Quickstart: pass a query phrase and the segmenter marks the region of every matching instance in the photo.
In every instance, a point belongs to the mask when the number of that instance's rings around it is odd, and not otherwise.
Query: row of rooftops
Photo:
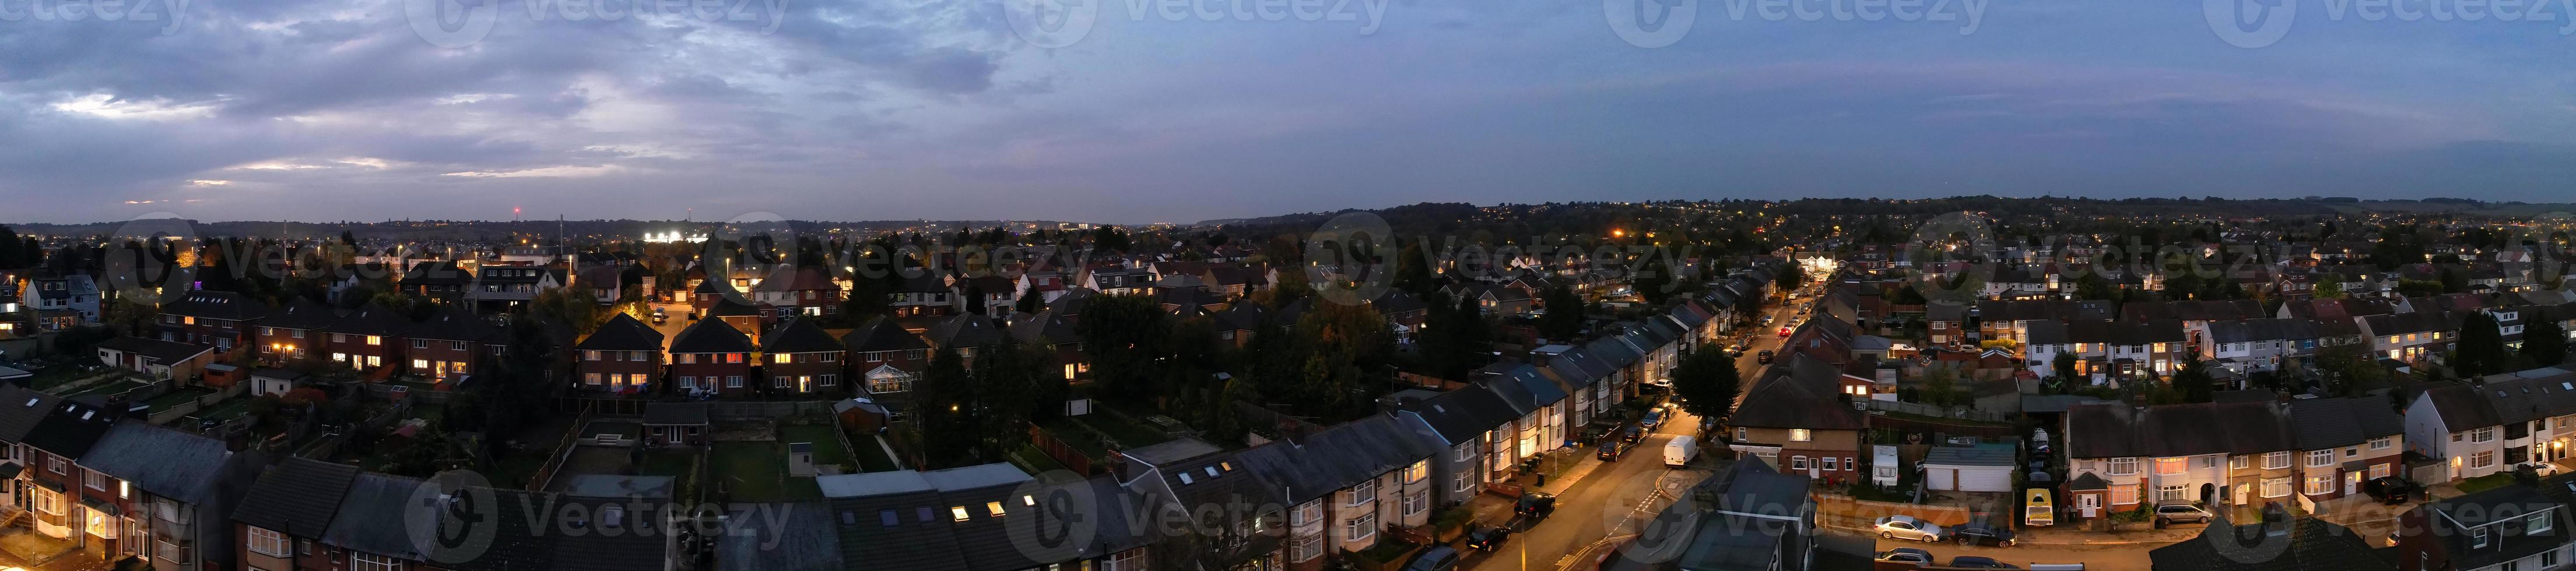
[[[2078,404],[2065,410],[2066,454],[2071,458],[2172,457],[2218,454],[2236,455],[2329,449],[2404,434],[2404,421],[2385,398],[2374,397],[2296,399],[2285,404],[2272,400],[2202,403],[2135,407],[2120,403]]]

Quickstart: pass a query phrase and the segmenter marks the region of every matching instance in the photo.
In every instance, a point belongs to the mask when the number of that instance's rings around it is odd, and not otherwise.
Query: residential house
[[[2079,518],[2093,518],[2152,505],[2196,503],[2218,511],[2221,505],[2258,506],[2289,495],[2294,472],[2291,455],[2298,448],[2288,417],[2279,404],[2269,400],[2134,407],[2119,403],[2083,404],[2069,407],[2062,420],[2063,447],[2071,464],[2068,490]]]
[[[163,306],[160,311],[160,340],[215,346],[216,353],[229,353],[233,348],[252,345],[256,341],[252,325],[268,314],[268,309],[257,301],[233,292],[205,290],[189,291],[179,299]]]
[[[662,372],[663,358],[663,334],[622,312],[574,345],[578,360],[575,367],[584,388],[619,394],[650,394],[649,390]]]
[[[927,270],[905,269],[910,275],[902,277],[898,286],[889,296],[891,312],[898,316],[945,316],[960,310],[952,299],[953,293],[945,281]]]
[[[1755,456],[1780,467],[1781,473],[1825,480],[1827,486],[1856,481],[1864,474],[1857,461],[1862,452],[1869,418],[1841,396],[1842,375],[1838,366],[1800,353],[1765,369],[1728,421],[1735,433],[1728,447],[1740,455]]]
[[[914,383],[926,369],[930,346],[917,335],[907,331],[891,318],[876,317],[842,336],[842,343],[850,355],[851,369],[857,376],[865,395],[900,415]]]
[[[1382,414],[1326,428],[1305,437],[1271,442],[1238,453],[1236,458],[1280,490],[1288,507],[1288,570],[1321,569],[1320,555],[1362,551],[1379,544],[1388,528],[1427,525],[1433,507],[1432,463],[1452,453],[1432,429]]]
[[[22,466],[11,485],[17,505],[30,513],[29,524],[36,532],[56,539],[71,539],[76,545],[114,547],[114,540],[127,535],[114,513],[99,508],[113,505],[115,491],[107,484],[105,476],[79,466],[76,461],[87,453],[123,414],[99,407],[12,386],[0,388],[0,431],[0,441],[9,444],[11,462]]]
[[[2570,516],[2563,494],[2546,493],[2533,482],[2512,484],[2418,505],[2398,516],[2395,560],[2399,568],[2414,571],[2538,571],[2564,568],[2576,553],[2571,550]],[[2546,485],[2564,487],[2576,483],[2561,475]]]
[[[474,272],[453,260],[419,262],[412,265],[399,279],[397,287],[399,291],[413,296],[450,304],[461,302],[465,294],[474,282]]]
[[[84,474],[85,494],[100,508],[113,507],[93,517],[108,517],[118,536],[107,538],[102,550],[110,561],[129,555],[140,556],[158,568],[181,569],[223,568],[236,560],[233,529],[227,518],[235,504],[244,496],[264,464],[258,453],[230,451],[224,441],[141,422],[115,422],[77,462]]]
[[[2425,363],[2429,357],[2449,352],[2453,348],[2463,315],[2439,311],[2417,311],[2368,316],[2356,318],[2371,354],[2383,358],[2415,363]]]
[[[1642,527],[1642,531],[1598,566],[1602,569],[1677,569],[1697,571],[1805,571],[1819,568],[1815,538],[1819,537],[1812,479],[1781,473],[1765,462],[1738,461],[1688,489],[1685,500],[1673,502]]]
[[[1016,314],[1006,330],[1010,337],[1020,343],[1050,355],[1050,369],[1058,372],[1062,380],[1069,382],[1089,378],[1090,366],[1087,355],[1083,350],[1081,332],[1071,321],[1057,315],[1053,309],[1045,309],[1036,314]]]
[[[1437,436],[1449,448],[1433,462],[1433,476],[1439,484],[1436,488],[1437,504],[1444,505],[1464,502],[1481,494],[1487,482],[1498,481],[1500,477],[1485,460],[1495,432],[1507,430],[1521,415],[1493,391],[1478,386],[1449,391],[1429,398],[1403,404],[1398,415]]]
[[[484,311],[503,311],[533,300],[538,293],[567,286],[570,280],[564,269],[529,265],[484,265],[476,268],[476,278],[462,298]]]
[[[842,390],[841,380],[846,369],[841,358],[847,351],[840,341],[805,317],[792,317],[782,321],[778,327],[762,339],[763,374],[769,377],[771,390],[802,395],[835,394]]]
[[[758,379],[753,370],[757,360],[757,348],[750,338],[732,325],[718,319],[701,319],[676,335],[669,348],[671,375],[678,390],[701,394],[718,394],[726,396],[746,396],[758,391],[752,383]]]
[[[307,299],[299,298],[284,307],[274,311],[257,324],[255,342],[259,350],[260,362],[272,366],[283,366],[314,357],[324,347],[322,334],[326,328],[338,322],[340,316],[327,307]]]
[[[395,311],[370,302],[357,310],[337,320],[323,329],[326,340],[321,350],[330,354],[333,363],[363,372],[388,371],[387,366],[401,364],[404,335],[413,325],[408,318]]]
[[[486,358],[497,355],[506,349],[510,341],[507,332],[484,318],[457,308],[443,308],[430,318],[413,326],[405,337],[408,345],[409,374],[428,379],[443,389],[452,388],[452,382],[460,381],[477,371],[483,370]]]
[[[778,307],[784,312],[813,317],[838,315],[844,291],[820,268],[782,266],[751,289],[753,303]]]
[[[2294,458],[2299,482],[2297,492],[2314,502],[2358,494],[2365,480],[2396,475],[2402,466],[2406,440],[2404,420],[2384,398],[2375,397],[2298,399],[2287,404],[2297,448]]]
[[[99,343],[94,349],[101,363],[111,367],[142,373],[156,379],[174,380],[182,385],[195,384],[212,361],[213,350],[211,346],[136,337],[118,337]]]
[[[93,278],[83,273],[65,276],[36,277],[28,280],[25,290],[21,292],[21,299],[40,314],[48,312],[70,312],[83,322],[97,322],[101,320],[103,303],[98,286]]]

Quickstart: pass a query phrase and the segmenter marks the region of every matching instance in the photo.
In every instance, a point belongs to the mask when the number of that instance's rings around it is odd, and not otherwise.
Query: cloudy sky
[[[2453,0],[2399,0],[2400,13],[2363,13],[2346,1],[2296,0],[2246,27],[2211,23],[2230,1],[1931,0],[1918,12],[1860,0],[1062,0],[695,0],[701,4],[566,0],[146,0],[118,8],[74,10],[53,0],[0,0],[0,222],[101,222],[164,212],[205,220],[507,219],[515,206],[532,218],[733,218],[771,213],[796,219],[1035,218],[1124,222],[1179,221],[1418,202],[1979,194],[2457,197],[2540,200],[2576,198],[2576,36],[2567,35],[2576,0],[2548,0],[2541,21],[2462,21]]]

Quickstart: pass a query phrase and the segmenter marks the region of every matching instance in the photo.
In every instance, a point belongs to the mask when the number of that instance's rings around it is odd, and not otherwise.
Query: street
[[[1662,449],[1673,437],[1696,432],[1698,418],[1678,411],[1616,462],[1604,463],[1559,495],[1553,515],[1512,538],[1502,549],[1470,563],[1467,568],[1480,571],[1560,569],[1564,558],[1606,538],[1633,533],[1635,523],[1650,518],[1668,502],[1671,490],[1685,489],[1712,474],[1713,457],[1704,453],[1687,469],[1668,469],[1663,463]],[[1573,451],[1591,455],[1589,447]]]
[[[1874,541],[1877,551],[1906,547],[1923,549],[1933,554],[1937,561],[1946,562],[1957,556],[1966,555],[1989,557],[2002,562],[2026,568],[2035,563],[2083,563],[2094,569],[2150,569],[2149,550],[2163,544],[2061,545],[2019,545],[2012,547],[1962,547],[1952,542],[1925,543],[1899,540],[1882,540],[1859,533],[1834,530],[1826,534]]]

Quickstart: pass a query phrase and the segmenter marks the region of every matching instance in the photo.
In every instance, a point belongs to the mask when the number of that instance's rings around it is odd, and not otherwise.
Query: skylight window
[[[969,513],[964,506],[952,506],[951,513],[954,521],[962,522],[969,520]]]
[[[1023,495],[1021,499],[1024,506],[1034,507],[1037,503],[1032,495]]]
[[[899,525],[899,517],[895,510],[890,509],[880,510],[880,522],[882,527],[893,527]]]
[[[1001,517],[1005,514],[1002,502],[994,501],[996,502],[987,502],[986,507],[990,516],[997,517]]]
[[[1204,472],[1211,478],[1219,477],[1219,472],[1216,466],[1208,466],[1203,468]]]
[[[1184,485],[1192,484],[1194,481],[1192,477],[1189,473],[1184,472],[1178,474],[1178,480]]]

